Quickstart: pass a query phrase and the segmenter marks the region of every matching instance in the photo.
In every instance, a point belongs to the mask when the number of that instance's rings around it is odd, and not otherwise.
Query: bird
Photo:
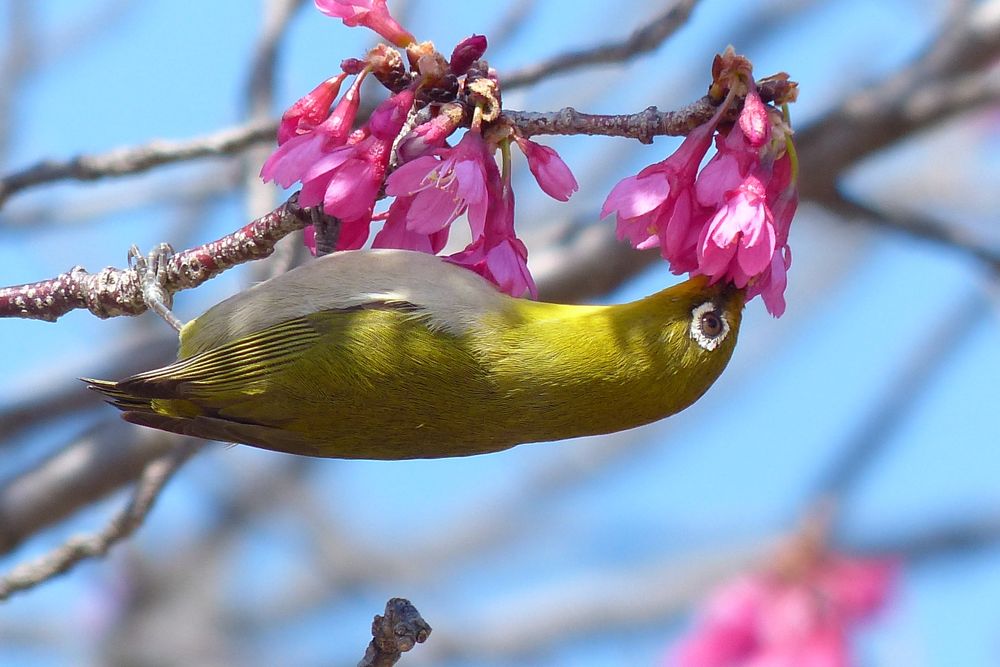
[[[466,456],[500,451],[524,443],[561,440],[625,430],[662,419],[689,407],[717,380],[732,356],[741,320],[746,291],[699,275],[634,302],[611,305],[565,305],[508,296],[478,274],[436,256],[413,251],[380,249],[333,252],[225,299],[181,327],[177,362],[117,381],[85,379],[132,423],[176,433],[313,457],[390,460]]]

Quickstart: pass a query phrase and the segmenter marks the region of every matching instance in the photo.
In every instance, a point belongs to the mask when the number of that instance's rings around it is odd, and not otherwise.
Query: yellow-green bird
[[[619,431],[658,420],[690,406],[714,383],[729,361],[736,341],[744,302],[743,291],[697,277],[632,303],[602,306],[564,305],[508,297],[475,273],[426,254],[400,250],[343,251],[319,259],[226,299],[182,327],[178,362],[116,382],[88,379],[92,387],[108,396],[130,422],[173,432],[309,456],[376,459],[434,458],[495,452],[520,444]]]

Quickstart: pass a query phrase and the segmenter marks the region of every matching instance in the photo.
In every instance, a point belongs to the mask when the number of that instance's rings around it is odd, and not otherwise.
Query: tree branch
[[[596,64],[610,64],[626,61],[640,54],[653,51],[687,22],[697,0],[676,0],[671,3],[659,14],[643,22],[641,26],[624,40],[610,42],[590,48],[569,51],[538,63],[514,71],[501,77],[504,89],[510,89],[531,84],[559,73],[571,71]]]
[[[827,203],[827,208],[848,220],[855,219],[870,226],[897,231],[916,238],[933,242],[969,255],[985,264],[994,271],[1000,272],[1000,249],[996,249],[973,237],[957,226],[949,225],[928,216],[915,213],[898,214],[890,212],[880,211],[860,203],[851,201],[837,194],[833,201]]]
[[[611,136],[636,139],[645,144],[650,144],[655,136],[684,136],[696,127],[710,120],[718,108],[707,95],[677,111],[660,112],[654,105],[636,114],[604,115],[583,113],[569,107],[553,112],[535,112],[504,110],[502,115],[525,137],[540,135],[570,135]],[[757,82],[758,91],[765,102],[786,98],[797,84],[781,77],[767,77]],[[741,103],[732,105],[728,111],[729,119],[735,119],[741,107]]]
[[[0,486],[0,554],[9,553],[29,537],[45,527],[51,525],[136,479],[150,462],[173,451],[178,443],[177,437],[147,429],[139,430],[116,418],[109,418],[36,466]]]
[[[846,96],[842,104],[796,134],[796,144],[801,161],[800,194],[828,206],[839,199],[838,182],[843,173],[862,158],[953,115],[960,109],[950,100],[932,100],[926,92],[933,86],[947,86],[947,82],[962,78],[964,90],[968,91],[968,73],[974,68],[987,66],[1000,55],[1000,11],[996,11],[997,0],[978,5],[977,11],[958,12],[921,57],[905,69],[869,87]],[[988,84],[988,71],[976,75],[984,78],[984,86],[995,89],[995,85]]]
[[[142,292],[142,274],[134,269],[106,268],[96,274],[90,274],[84,268],[77,266],[53,279],[0,289],[0,317],[16,317],[54,321],[71,310],[85,308],[100,318],[140,314],[147,309]],[[240,229],[217,240],[173,255],[167,262],[164,290],[169,294],[196,287],[229,268],[270,254],[278,240],[312,222],[312,209],[300,208],[294,195],[281,206]]]
[[[177,141],[159,140],[138,146],[124,147],[101,154],[79,156],[65,160],[45,160],[22,170],[10,173],[0,179],[0,206],[13,194],[32,186],[68,179],[83,180],[93,180],[105,177],[136,174],[161,165],[203,157],[221,156],[237,153],[257,143],[273,142],[277,125],[276,121],[268,120],[264,122],[255,122],[190,139]]]
[[[0,600],[6,599],[14,593],[29,589],[69,570],[84,559],[101,557],[116,543],[130,536],[143,522],[168,480],[196,449],[196,444],[189,440],[186,444],[153,461],[146,466],[127,505],[113,517],[103,530],[91,535],[74,537],[51,552],[33,561],[20,565],[0,579]]]

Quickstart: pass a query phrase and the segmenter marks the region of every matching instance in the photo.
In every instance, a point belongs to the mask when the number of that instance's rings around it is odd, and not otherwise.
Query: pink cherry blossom
[[[446,227],[430,234],[415,232],[407,228],[406,220],[411,200],[407,200],[399,206],[391,207],[386,223],[373,240],[372,248],[396,248],[413,250],[432,254],[436,254],[441,251],[447,242],[450,228]]]
[[[436,155],[427,155],[407,162],[393,172],[386,181],[386,193],[396,197],[393,208],[407,202],[407,227],[412,231],[430,234],[445,228],[466,211],[474,239],[482,235],[485,226],[489,200],[489,189],[487,185],[487,175],[490,165],[494,171],[496,167],[490,150],[478,131],[468,130],[457,146],[438,150]]]
[[[366,225],[370,222],[375,200],[385,177],[393,141],[403,125],[414,98],[413,91],[405,90],[381,103],[372,114],[367,124],[351,136],[350,142],[321,156],[301,174],[302,189],[299,196],[301,206],[313,206],[322,202],[325,213],[341,220],[344,224],[362,221]],[[345,233],[345,228],[341,227],[341,238]]]
[[[736,188],[760,161],[758,150],[751,147],[742,132],[734,129],[716,138],[716,153],[708,162],[698,175],[695,190],[697,200],[700,205],[710,208],[715,208],[724,201],[727,193]]]
[[[502,291],[517,297],[524,296],[527,292],[533,299],[538,297],[537,287],[527,267],[527,248],[521,240],[515,237],[508,237],[502,239],[486,252],[485,267],[492,279]]]
[[[850,667],[849,635],[858,623],[865,621],[884,606],[898,567],[895,561],[883,559],[854,559],[838,554],[822,553],[801,572],[789,573],[767,570],[745,575],[719,589],[711,595],[692,632],[675,647],[666,663],[672,667]]]
[[[343,80],[347,75],[342,73],[319,84],[309,93],[295,102],[283,115],[278,130],[278,142],[279,146],[295,136],[309,133],[329,117],[331,105],[339,93]]]
[[[315,0],[315,5],[320,11],[329,16],[342,19],[345,25],[351,27],[361,25],[371,29],[390,42],[400,47],[405,47],[415,42],[414,37],[397,23],[390,14],[388,10],[386,0]]]
[[[287,188],[296,181],[302,183],[299,204],[307,207],[322,204],[325,213],[338,219],[340,224],[336,250],[362,248],[368,237],[375,200],[384,181],[393,142],[402,128],[414,98],[413,91],[406,90],[389,98],[377,107],[364,127],[348,135],[358,104],[357,93],[361,78],[359,77],[329,118],[312,131],[290,138],[275,151],[264,164],[261,174],[265,181],[272,180]],[[315,239],[307,233],[306,244],[315,253]]]
[[[769,266],[776,247],[776,237],[772,213],[766,204],[765,188],[758,178],[750,175],[736,188],[727,193],[725,203],[702,231],[698,246],[698,273],[711,277],[713,282],[726,278],[739,288],[745,287],[751,277],[760,274]]]
[[[710,146],[719,114],[713,120],[694,129],[675,152],[664,160],[647,167],[634,176],[623,179],[612,190],[602,207],[601,216],[606,216],[613,212],[617,214],[617,234],[619,239],[628,239],[638,249],[661,246],[661,255],[671,263],[671,268],[676,274],[696,268],[696,242],[703,216],[695,200],[694,191],[696,175],[702,159]]]
[[[738,287],[746,287],[748,300],[760,294],[768,311],[775,316],[783,314],[785,308],[784,291],[787,285],[786,273],[791,263],[788,235],[798,198],[790,155],[786,151],[776,156],[776,151],[784,149],[784,142],[773,142],[760,148],[754,148],[737,125],[716,142],[720,152],[699,173],[695,189],[699,205],[715,212],[701,232],[698,243],[698,267],[692,273],[712,276],[713,281],[728,280]]]
[[[747,289],[748,300],[760,294],[768,311],[777,318],[782,315],[786,307],[784,293],[787,283],[787,271],[791,265],[791,252],[788,241],[791,222],[797,207],[798,195],[792,176],[791,158],[786,154],[774,163],[771,179],[768,185],[768,198],[772,202],[771,209],[776,235],[776,249],[770,264]]]
[[[445,144],[446,139],[458,128],[462,120],[463,112],[462,107],[456,103],[444,106],[434,118],[418,126],[408,133],[398,144],[397,151],[400,160],[405,163],[427,155],[431,155]]]
[[[516,137],[517,144],[527,158],[529,169],[534,176],[540,188],[551,197],[560,201],[568,201],[573,192],[578,191],[578,183],[569,168],[554,149],[536,143],[521,137]]]
[[[798,199],[790,128],[781,113],[764,103],[754,85],[748,61],[729,50],[713,63],[714,86],[729,87],[729,93],[710,122],[693,129],[675,153],[616,184],[602,207],[602,216],[616,212],[618,239],[627,239],[638,249],[658,247],[675,274],[708,275],[712,282],[725,281],[745,290],[748,300],[760,295],[771,315],[780,316],[785,310],[784,292],[792,259],[787,237]],[[736,122],[719,128],[721,117],[741,87],[747,94]],[[699,167],[714,139],[716,153],[699,172]]]
[[[357,113],[360,101],[359,90],[363,77],[359,76],[326,120],[311,130],[286,139],[264,163],[260,174],[265,182],[272,181],[286,188],[298,181],[302,181],[304,175],[320,159],[345,143],[349,135]],[[316,201],[309,205],[320,203]]]
[[[446,257],[447,261],[470,269],[497,285],[500,290],[513,296],[520,297],[526,293],[537,299],[537,288],[527,266],[527,249],[524,243],[516,237],[514,226],[515,201],[507,169],[502,180],[495,163],[491,160],[486,166],[487,187],[489,192],[488,214],[482,235],[475,237],[472,243],[462,251]]]

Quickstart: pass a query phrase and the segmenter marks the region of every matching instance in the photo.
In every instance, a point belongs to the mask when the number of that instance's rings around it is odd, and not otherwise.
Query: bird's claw
[[[173,248],[168,243],[160,243],[144,256],[136,245],[131,246],[128,253],[128,262],[130,269],[134,270],[139,278],[142,297],[147,307],[158,315],[177,331],[183,327],[183,323],[171,312],[172,300],[172,293],[165,288],[167,280],[167,268],[170,260],[174,254]]]

